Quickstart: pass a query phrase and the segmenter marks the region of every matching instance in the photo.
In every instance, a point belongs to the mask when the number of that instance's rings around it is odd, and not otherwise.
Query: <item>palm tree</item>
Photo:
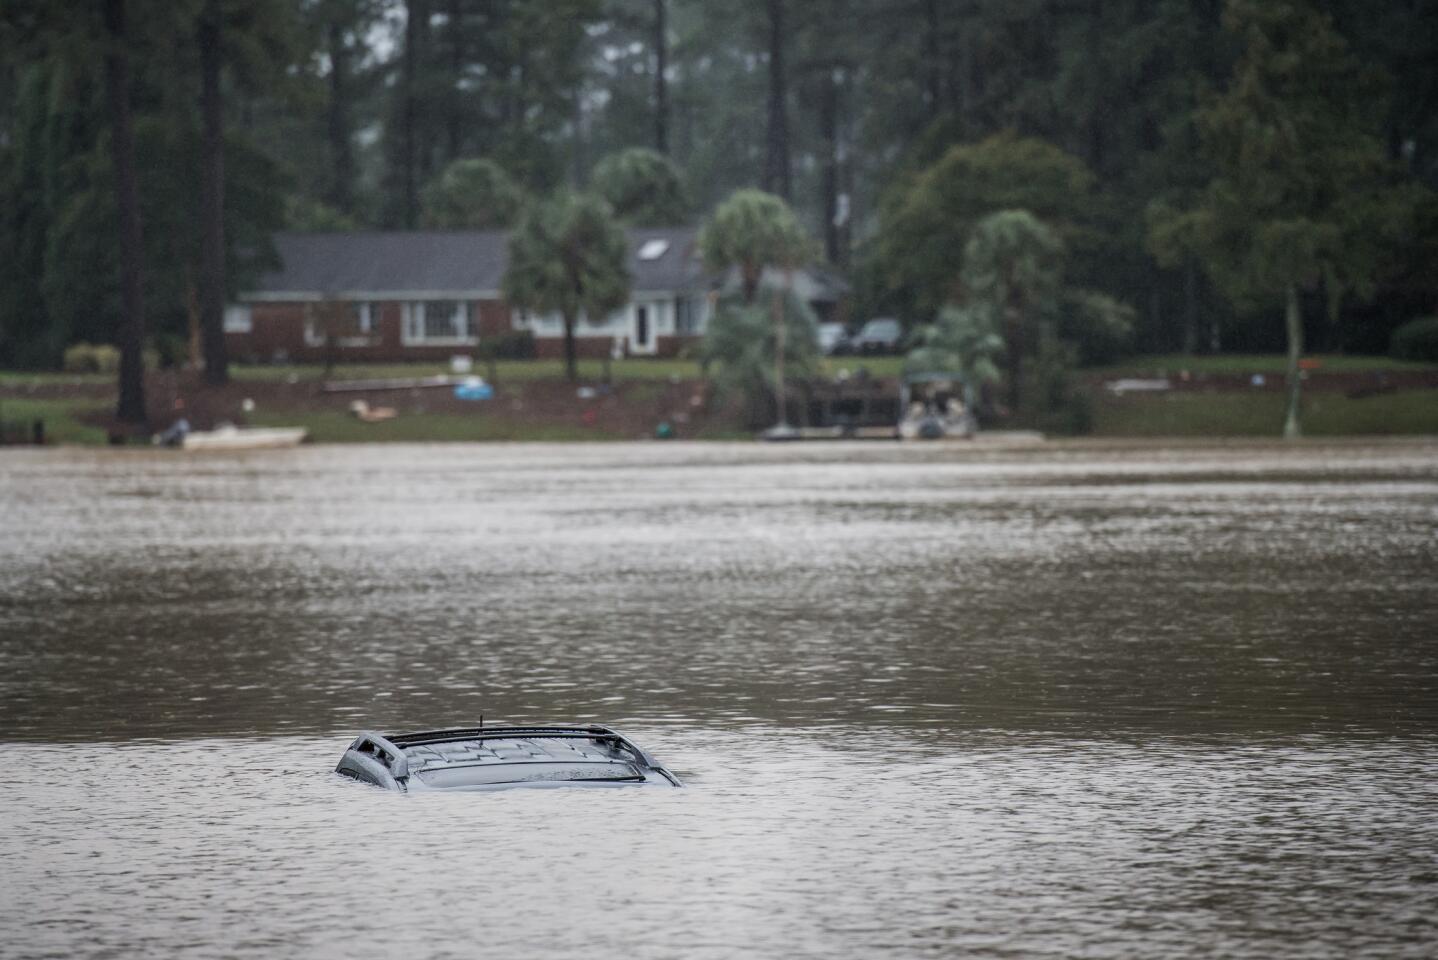
[[[575,329],[581,314],[596,323],[629,301],[631,279],[627,267],[627,240],[607,203],[594,196],[566,193],[531,208],[510,240],[510,263],[503,282],[506,299],[514,306],[541,313],[558,312],[563,319],[566,375],[571,382],[577,380]]]
[[[790,279],[793,269],[812,257],[814,245],[788,205],[780,198],[757,189],[738,190],[719,206],[700,232],[699,246],[706,265],[716,271],[739,268],[743,301],[746,306],[753,305],[765,267],[781,268]],[[768,433],[775,438],[793,435],[793,429],[787,422],[784,385],[786,334],[781,290],[775,287],[771,304],[771,318],[775,337],[774,360],[777,421]]]

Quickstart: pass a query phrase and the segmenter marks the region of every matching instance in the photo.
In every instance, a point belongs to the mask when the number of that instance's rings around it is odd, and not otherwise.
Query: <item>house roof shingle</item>
[[[261,276],[240,298],[255,299],[353,297],[380,294],[499,294],[508,260],[508,231],[427,230],[410,231],[311,233],[278,233],[274,241],[282,267]],[[628,229],[629,265],[635,291],[653,292],[690,290],[700,286],[705,276],[697,254],[697,230],[691,227]],[[641,260],[639,251],[652,241],[666,241],[661,255]]]

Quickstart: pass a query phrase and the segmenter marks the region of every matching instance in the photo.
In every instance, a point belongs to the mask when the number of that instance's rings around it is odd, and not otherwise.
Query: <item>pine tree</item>
[[[1283,433],[1288,438],[1300,436],[1300,368],[1304,332],[1299,292],[1322,281],[1339,290],[1368,289],[1376,276],[1381,246],[1381,223],[1389,218],[1395,197],[1386,187],[1383,148],[1372,127],[1370,104],[1372,84],[1348,53],[1330,18],[1302,0],[1230,0],[1223,23],[1244,45],[1226,90],[1200,111],[1198,119],[1203,151],[1214,172],[1195,207],[1181,212],[1159,208],[1151,219],[1156,248],[1171,260],[1191,250],[1219,289],[1245,314],[1282,303],[1288,348],[1288,401]]]

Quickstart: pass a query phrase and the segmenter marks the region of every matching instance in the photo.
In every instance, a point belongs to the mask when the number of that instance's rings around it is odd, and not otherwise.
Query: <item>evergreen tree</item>
[[[525,193],[498,164],[486,159],[464,158],[450,163],[422,192],[423,211],[422,224],[427,227],[485,229],[508,229],[516,224],[525,204]]]
[[[1053,227],[1080,252],[1093,237],[1082,225],[1091,215],[1092,176],[1080,161],[1044,141],[1001,134],[976,144],[956,146],[892,195],[881,216],[880,229],[873,253],[885,287],[904,310],[917,317],[932,317],[943,303],[963,301],[962,291],[958,287],[964,249],[974,225],[986,215],[1004,209],[1026,210]]]
[[[1201,111],[1199,121],[1204,154],[1214,171],[1196,206],[1184,211],[1158,208],[1151,219],[1155,248],[1171,261],[1191,250],[1222,292],[1242,311],[1252,315],[1271,305],[1282,304],[1288,348],[1288,406],[1283,431],[1286,438],[1300,436],[1300,362],[1304,331],[1299,292],[1323,280],[1338,290],[1369,289],[1379,268],[1380,224],[1402,215],[1385,183],[1384,155],[1369,109],[1372,84],[1348,53],[1330,18],[1300,0],[1230,0],[1223,21],[1245,46],[1226,90]]]
[[[593,172],[593,186],[597,193],[606,199],[623,222],[636,226],[671,226],[683,224],[688,220],[690,207],[678,168],[664,156],[654,151],[642,148],[633,148],[604,157]]]

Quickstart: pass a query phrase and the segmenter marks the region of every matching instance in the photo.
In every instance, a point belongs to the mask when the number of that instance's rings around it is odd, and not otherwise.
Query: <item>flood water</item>
[[[245,455],[81,450],[0,453],[0,956],[391,957],[1430,957],[1438,948],[1438,444],[1417,442],[1164,447],[1071,445],[1007,451],[881,444],[320,447]],[[687,780],[687,790],[535,790],[460,796],[393,796],[330,773],[355,732],[486,722],[613,722]]]

